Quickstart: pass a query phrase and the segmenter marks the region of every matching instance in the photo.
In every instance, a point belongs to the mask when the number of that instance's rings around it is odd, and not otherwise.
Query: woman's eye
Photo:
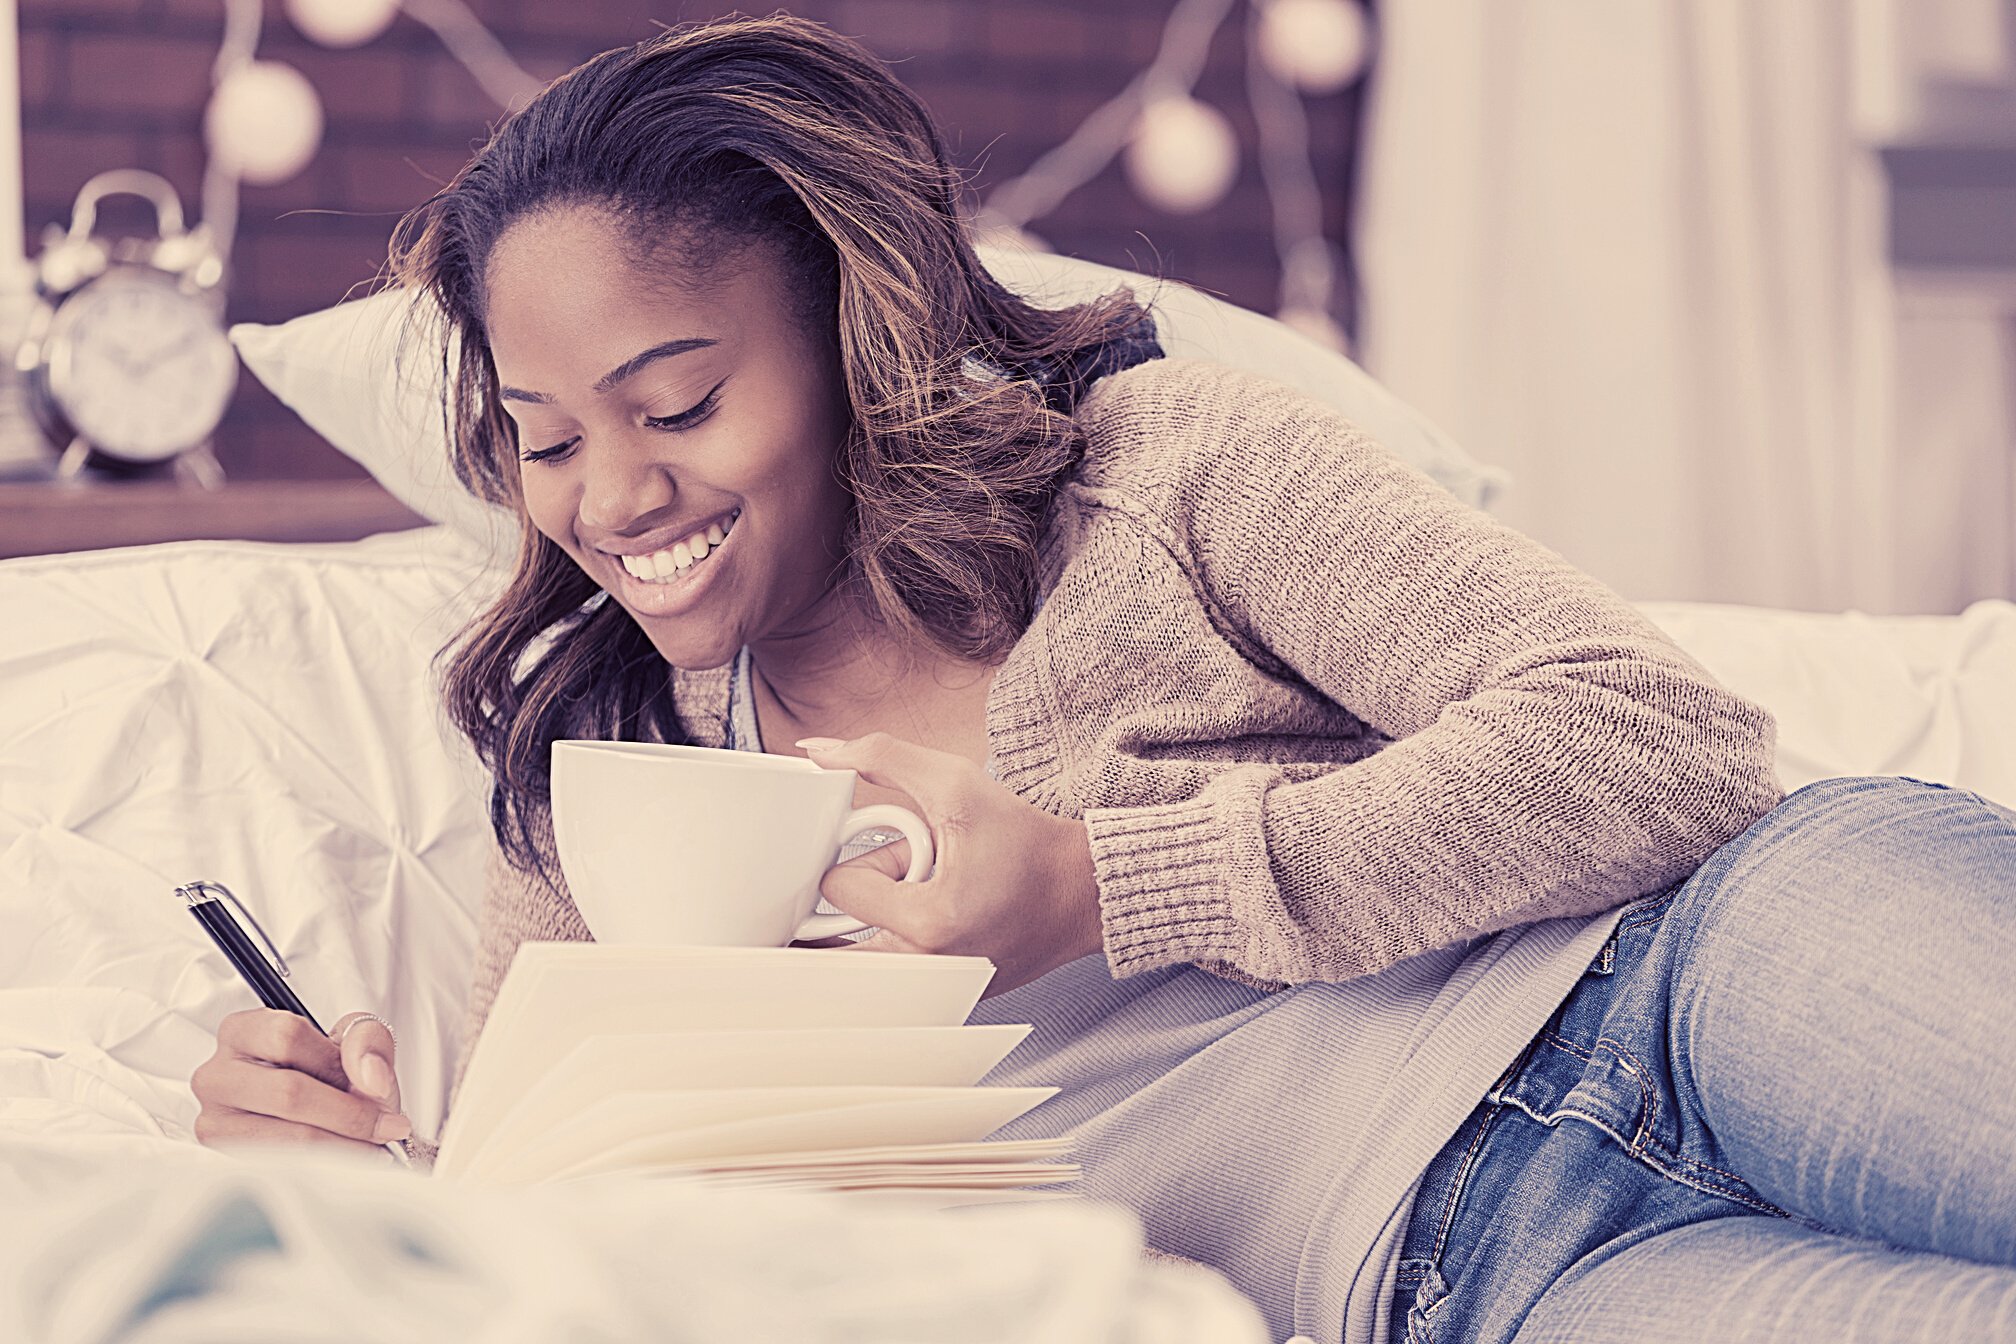
[[[520,457],[524,463],[553,461],[564,456],[580,442],[577,436],[547,448],[532,450],[521,450]]]
[[[724,381],[709,391],[702,401],[687,410],[668,416],[646,416],[644,422],[648,428],[676,431],[692,427],[709,416],[717,406]],[[521,461],[529,463],[557,461],[568,455],[581,441],[578,435],[550,447],[520,451]]]
[[[645,423],[649,428],[673,430],[687,428],[697,423],[711,413],[717,405],[722,384],[716,384],[699,403],[685,411],[665,417],[645,416]]]

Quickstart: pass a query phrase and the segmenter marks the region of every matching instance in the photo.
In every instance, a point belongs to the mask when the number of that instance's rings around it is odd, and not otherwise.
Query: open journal
[[[982,958],[855,953],[826,949],[639,946],[530,942],[519,947],[468,1065],[434,1165],[437,1177],[510,1185],[630,1171],[687,1176],[743,1185],[874,1191],[948,1205],[1033,1197],[1078,1177],[1063,1139],[986,1142],[987,1135],[1055,1095],[1056,1089],[976,1086],[1031,1028],[962,1025],[994,971]]]

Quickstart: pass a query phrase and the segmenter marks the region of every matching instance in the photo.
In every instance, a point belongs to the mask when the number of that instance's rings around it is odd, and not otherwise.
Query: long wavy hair
[[[996,282],[977,260],[959,203],[962,181],[927,110],[863,47],[812,22],[781,16],[679,26],[638,45],[602,53],[561,78],[503,123],[447,187],[404,217],[392,235],[390,282],[431,296],[434,321],[418,338],[444,374],[444,414],[456,475],[473,494],[518,515],[522,539],[508,586],[442,650],[445,708],[492,774],[491,823],[512,866],[554,880],[548,836],[550,744],[571,737],[682,742],[668,668],[637,624],[524,516],[514,424],[503,412],[485,325],[485,268],[501,235],[534,211],[589,205],[618,221],[640,260],[696,276],[763,243],[785,262],[803,314],[839,360],[853,419],[834,466],[853,500],[842,583],[856,585],[869,613],[899,634],[960,658],[997,661],[1028,626],[1037,592],[1037,548],[1048,506],[1085,446],[1071,413],[1079,389],[1076,358],[1141,330],[1147,314],[1125,288],[1073,309],[1034,308]],[[975,375],[974,355],[1008,376]]]

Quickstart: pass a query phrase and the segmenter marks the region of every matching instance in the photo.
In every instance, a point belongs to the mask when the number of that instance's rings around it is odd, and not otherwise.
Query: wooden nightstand
[[[352,540],[376,533],[422,526],[426,523],[371,480],[325,480],[317,481],[237,481],[212,491],[159,482],[74,484],[0,483],[0,558],[197,539],[321,542]]]

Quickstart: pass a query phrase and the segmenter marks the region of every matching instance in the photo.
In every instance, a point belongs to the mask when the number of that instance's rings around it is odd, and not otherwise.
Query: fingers
[[[878,938],[887,936],[917,950],[944,950],[937,946],[943,936],[936,893],[926,890],[932,884],[904,883],[856,860],[829,869],[822,879],[820,890],[825,899],[842,912],[884,931]]]
[[[305,1018],[279,1010],[262,1008],[229,1014],[221,1021],[218,1032],[219,1044],[241,1056],[305,1073],[333,1087],[346,1088],[349,1082],[336,1044]]]
[[[191,1083],[205,1099],[205,1112],[244,1113],[311,1128],[364,1143],[381,1143],[410,1135],[411,1125],[404,1116],[388,1112],[370,1099],[330,1085],[297,1069],[271,1066],[246,1058],[221,1056],[204,1063]]]
[[[361,1142],[315,1126],[254,1113],[207,1109],[196,1119],[195,1130],[198,1140],[206,1146],[223,1148],[232,1146],[281,1143],[303,1144],[383,1158],[385,1150],[377,1144]]]
[[[849,859],[840,866],[865,868],[879,873],[893,881],[901,881],[909,870],[911,855],[908,840],[897,840]]]
[[[934,827],[943,820],[957,820],[977,783],[987,778],[981,768],[965,757],[924,747],[877,731],[844,743],[824,738],[805,738],[795,744],[806,750],[812,761],[824,768],[852,769],[870,784],[901,790],[927,811]]]
[[[196,1128],[200,1140],[303,1141],[348,1144],[363,1148],[410,1136],[411,1123],[401,1112],[389,1034],[381,1024],[366,1021],[348,1033],[342,1047],[301,1016],[276,1010],[259,1009],[230,1014],[219,1025],[217,1054],[196,1070],[191,1086],[202,1105]],[[378,1091],[352,1084],[359,1075],[381,1084]]]
[[[352,1013],[340,1018],[330,1035],[340,1039],[341,1064],[350,1087],[395,1112],[400,1109],[400,1097],[395,1068],[395,1043],[391,1034],[381,1022],[374,1020],[359,1020],[364,1014]]]

